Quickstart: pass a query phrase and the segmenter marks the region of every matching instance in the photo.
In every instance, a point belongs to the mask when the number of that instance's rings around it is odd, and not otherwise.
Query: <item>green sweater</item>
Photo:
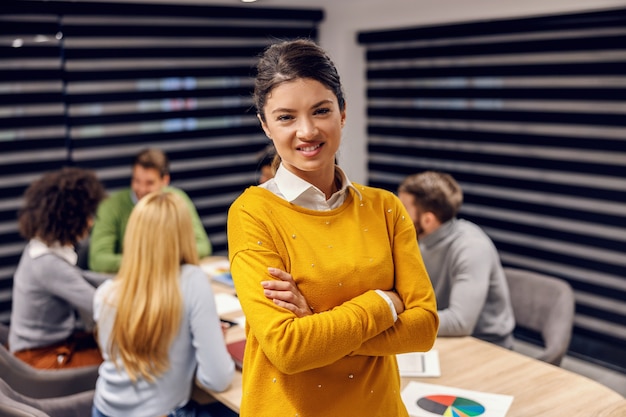
[[[131,197],[131,189],[127,188],[113,194],[101,203],[98,209],[93,229],[91,233],[89,251],[89,267],[92,271],[111,273],[118,272],[122,256],[124,235],[130,214],[135,205]],[[211,254],[212,248],[206,232],[192,201],[182,190],[172,187],[167,187],[163,190],[179,194],[188,204],[191,212],[194,231],[199,257],[205,257]]]
[[[315,211],[292,204],[261,187],[249,187],[231,206],[228,217],[228,239],[231,270],[239,299],[246,317],[247,342],[243,367],[243,395],[240,415],[244,417],[287,416],[353,416],[370,417],[409,416],[400,396],[401,388],[395,354],[413,351],[428,351],[435,340],[438,322],[434,292],[421,258],[413,225],[401,202],[390,192],[354,184],[362,195],[362,202],[353,190],[340,207],[327,211]],[[275,267],[289,272],[316,314],[297,319],[291,311],[279,307],[264,295],[261,281],[271,279],[267,267]],[[406,307],[395,323],[387,302],[376,293],[376,289],[397,291]]]

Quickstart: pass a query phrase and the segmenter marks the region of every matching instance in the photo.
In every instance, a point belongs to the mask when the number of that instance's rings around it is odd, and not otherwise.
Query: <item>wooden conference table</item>
[[[609,410],[618,409],[626,400],[620,394],[597,382],[585,377],[529,357],[471,337],[437,338],[434,348],[439,354],[441,377],[420,377],[402,378],[403,389],[410,381],[415,381],[489,393],[510,395],[514,398],[506,417],[529,417],[556,416],[581,417],[608,416]],[[213,397],[238,413],[242,392],[241,373],[237,372],[231,387],[222,393],[210,393]],[[239,326],[235,326],[228,330],[226,337],[227,343],[245,338],[244,330]],[[214,284],[215,292],[232,291],[221,285]],[[230,313],[228,319],[234,318],[235,314]],[[196,388],[194,399],[199,394]]]

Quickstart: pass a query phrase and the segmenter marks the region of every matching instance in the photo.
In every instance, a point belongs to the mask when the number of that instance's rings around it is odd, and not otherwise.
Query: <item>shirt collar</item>
[[[339,207],[345,200],[348,189],[353,189],[361,201],[362,195],[349,179],[343,170],[335,165],[335,175],[340,177],[341,181],[341,188],[336,192],[327,200],[323,192],[316,187],[289,171],[281,164],[277,170],[274,177],[265,183],[260,185],[291,203],[299,205],[303,207],[318,210],[327,210]]]
[[[48,254],[53,254],[63,259],[71,265],[76,265],[77,261],[77,254],[72,246],[62,246],[57,242],[50,246],[47,245],[40,240],[35,238],[30,240],[29,244],[28,253],[32,259]]]
[[[311,188],[318,189],[288,170],[281,164],[277,170],[273,179],[278,189],[282,195],[287,201],[292,202],[305,192]]]

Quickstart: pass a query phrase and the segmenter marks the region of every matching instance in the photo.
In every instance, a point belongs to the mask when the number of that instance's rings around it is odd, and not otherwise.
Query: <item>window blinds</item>
[[[217,254],[226,254],[226,214],[229,205],[245,187],[255,183],[258,152],[268,144],[254,113],[251,96],[256,56],[270,43],[277,40],[302,37],[317,38],[317,24],[323,17],[322,10],[142,4],[45,1],[5,1],[0,6],[0,193],[0,321],[8,322],[13,274],[25,243],[18,233],[16,217],[24,189],[43,172],[70,165],[93,169],[111,192],[129,185],[132,157],[145,147],[159,147],[170,156],[172,184],[186,191],[194,202]]]
[[[534,270],[566,279],[574,288],[577,299],[575,329],[569,352],[626,371],[626,236],[626,8],[574,14],[533,17],[359,33],[358,41],[366,47],[369,184],[395,191],[404,176],[428,169],[450,172],[464,188],[465,200],[460,216],[480,224],[493,239],[505,265]]]

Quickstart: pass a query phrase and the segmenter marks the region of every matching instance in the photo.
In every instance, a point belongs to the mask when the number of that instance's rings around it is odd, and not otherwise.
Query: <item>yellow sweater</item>
[[[379,189],[355,185],[362,193],[362,202],[352,189],[343,205],[331,211],[316,211],[293,205],[261,187],[250,187],[231,205],[228,217],[228,239],[231,268],[237,293],[246,317],[247,343],[243,367],[243,395],[240,416],[245,417],[395,417],[408,416],[400,396],[400,379],[394,354],[412,351],[428,351],[436,338],[438,323],[435,296],[418,248],[415,230],[402,204],[392,193]],[[264,297],[261,281],[272,279],[267,270],[270,266],[290,272],[316,314],[301,319]],[[394,323],[388,303],[376,293],[376,289],[397,291],[407,308]]]

